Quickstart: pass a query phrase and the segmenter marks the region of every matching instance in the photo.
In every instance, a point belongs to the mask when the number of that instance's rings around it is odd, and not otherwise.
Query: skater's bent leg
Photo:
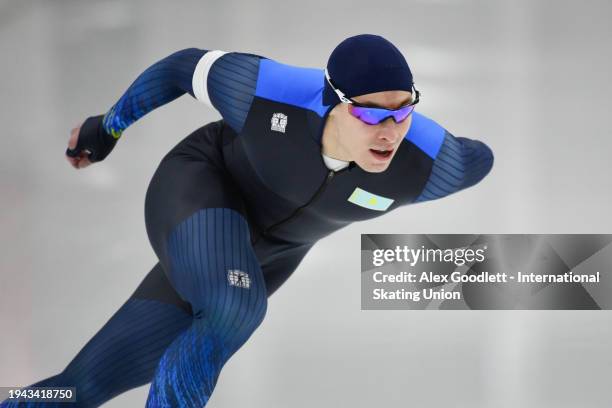
[[[169,279],[181,296],[190,302],[194,313],[194,320],[189,328],[176,338],[162,357],[150,390],[147,407],[203,407],[211,395],[223,365],[247,340],[263,320],[267,307],[267,297],[265,284],[260,267],[250,242],[249,228],[245,219],[239,212],[228,208],[206,208],[196,212],[175,227],[168,238]]]
[[[188,304],[183,303],[167,280],[159,262],[148,274],[135,292],[85,346],[61,373],[31,385],[33,387],[75,387],[76,404],[44,403],[17,404],[1,403],[0,407],[63,407],[68,405],[76,407],[97,407],[119,394],[136,387],[149,383],[152,379],[162,354],[177,336],[191,326],[192,318]]]
[[[223,365],[238,348],[246,341],[263,319],[267,306],[266,289],[259,262],[252,247],[245,205],[240,191],[224,165],[222,151],[223,122],[214,122],[197,130],[182,141],[162,160],[150,183],[145,200],[145,220],[149,239],[172,285],[183,300],[191,304],[194,316],[193,324],[172,343],[162,358],[151,385],[147,407],[164,407],[203,406],[209,399]]]

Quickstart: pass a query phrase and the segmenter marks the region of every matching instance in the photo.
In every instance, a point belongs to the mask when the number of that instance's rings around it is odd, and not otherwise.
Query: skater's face
[[[398,149],[411,124],[412,114],[397,124],[392,116],[375,125],[368,124],[355,116],[353,104],[341,103],[333,108],[329,115],[329,130],[323,142],[324,148],[323,152],[332,157],[348,161],[353,161],[364,170],[370,172],[382,172],[386,170]],[[412,93],[404,90],[393,90],[366,94],[350,98],[360,104],[389,109],[397,109],[413,101]],[[377,153],[376,149],[386,151],[385,153]]]

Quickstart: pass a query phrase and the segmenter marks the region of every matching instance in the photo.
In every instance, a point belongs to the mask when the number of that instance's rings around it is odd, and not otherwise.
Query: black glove
[[[75,149],[67,149],[65,154],[71,157],[78,157],[79,153],[83,150],[89,151],[88,159],[92,162],[96,162],[104,160],[112,150],[117,142],[117,139],[107,133],[102,126],[102,122],[104,115],[100,115],[87,118],[80,128],[77,144]]]

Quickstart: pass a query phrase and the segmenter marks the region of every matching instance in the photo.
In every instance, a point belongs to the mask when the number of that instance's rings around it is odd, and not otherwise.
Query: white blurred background
[[[130,295],[156,261],[144,227],[144,195],[149,181],[163,154],[194,129],[220,116],[187,95],[145,116],[126,131],[115,150],[105,161],[76,172],[63,157],[71,128],[86,117],[106,112],[142,70],[178,49],[192,47],[256,53],[288,64],[323,68],[333,47],[348,36],[366,32],[383,35],[403,50],[423,99],[417,108],[455,134],[485,141],[495,152],[495,165],[489,176],[477,186],[441,200],[403,208],[375,220],[354,224],[322,240],[313,248],[289,281],[270,298],[267,317],[254,336],[224,367],[209,407],[509,407],[610,407],[612,316],[608,311],[360,311],[360,233],[612,233],[610,164],[611,134],[607,121],[610,110],[612,55],[611,1],[524,0],[252,1],[149,1],[0,0],[0,361],[0,386],[23,386],[60,372]],[[113,399],[106,407],[143,407],[149,387],[141,387]]]

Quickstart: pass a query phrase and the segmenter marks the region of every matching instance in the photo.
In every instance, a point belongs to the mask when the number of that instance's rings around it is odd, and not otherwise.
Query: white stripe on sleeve
[[[192,79],[192,88],[194,92],[194,96],[200,101],[214,109],[214,107],[211,102],[208,93],[207,84],[208,74],[214,62],[223,55],[227,53],[226,51],[218,50],[210,50],[203,55],[197,64]]]

